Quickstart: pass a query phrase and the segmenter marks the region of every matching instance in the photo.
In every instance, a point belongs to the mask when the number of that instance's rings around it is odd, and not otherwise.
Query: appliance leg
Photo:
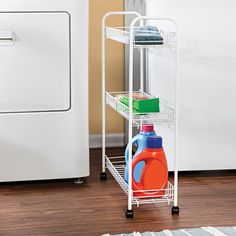
[[[84,182],[83,178],[78,178],[74,180],[74,184],[76,184],[80,185],[84,183]]]

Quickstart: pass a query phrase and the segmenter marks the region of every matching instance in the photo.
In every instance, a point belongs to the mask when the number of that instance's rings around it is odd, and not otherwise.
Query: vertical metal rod
[[[144,90],[144,50],[142,47],[140,50],[140,91],[143,92]],[[143,26],[143,20],[140,21],[140,26]]]
[[[145,49],[141,48],[140,51],[140,91],[143,92],[144,90],[144,68],[143,70],[144,62],[143,57],[144,53],[143,50]]]
[[[136,12],[132,11],[127,11],[129,12],[109,12],[103,16],[102,23],[102,172],[105,172],[105,149],[106,141],[105,143],[106,135],[106,110],[105,112],[106,107],[105,94],[105,83],[106,69],[105,65],[106,61],[105,54],[105,47],[106,31],[105,33],[106,27],[106,20],[109,16],[114,15],[134,15],[138,17],[140,17],[140,14]]]
[[[174,206],[178,206],[178,163],[177,159],[179,158],[179,140],[178,136],[179,130],[179,90],[179,52],[178,33],[177,26],[175,23],[176,31],[176,63],[175,67],[176,73],[176,81],[175,90],[176,88],[175,95],[175,105],[176,103],[175,110],[175,141],[174,146],[175,144],[174,161]]]
[[[102,22],[102,172],[105,172],[105,148],[106,142],[105,144],[106,127],[106,118],[105,105],[106,107],[105,100],[105,76],[106,72],[105,63],[105,26],[106,16],[104,16]]]
[[[141,48],[140,51],[140,91],[143,92],[143,88],[144,86],[143,85],[144,83],[144,79],[143,72],[144,74],[143,69],[143,48]]]
[[[133,110],[132,105],[133,85],[133,52],[134,34],[133,32],[134,28],[134,24],[131,23],[130,32],[130,38],[129,61],[129,145],[130,143],[129,147],[128,170],[129,170],[128,175],[128,210],[132,210],[132,199],[133,195],[132,190],[132,144],[131,146],[132,140],[132,128]]]

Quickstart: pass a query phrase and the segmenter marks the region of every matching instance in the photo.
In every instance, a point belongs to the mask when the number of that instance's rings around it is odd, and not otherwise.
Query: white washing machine
[[[0,82],[0,181],[15,181],[72,178],[89,176],[88,112],[88,0],[0,0]]]

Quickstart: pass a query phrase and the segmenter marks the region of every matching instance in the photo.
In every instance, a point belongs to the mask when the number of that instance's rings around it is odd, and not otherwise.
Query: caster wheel
[[[107,176],[106,172],[101,172],[100,176],[100,180],[103,180],[101,181],[106,180],[107,180]]]
[[[126,214],[126,218],[133,218],[134,216],[133,210],[128,210],[127,208]]]
[[[84,183],[84,180],[82,178],[78,178],[74,180],[74,184],[76,184],[80,185]]]
[[[173,206],[172,209],[172,215],[179,215],[179,207],[177,206]]]

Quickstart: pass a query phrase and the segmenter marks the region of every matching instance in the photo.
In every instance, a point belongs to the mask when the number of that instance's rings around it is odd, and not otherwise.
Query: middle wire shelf
[[[162,99],[160,99],[160,112],[148,113],[145,114],[141,113],[133,113],[132,117],[129,116],[129,109],[126,105],[119,101],[119,100],[116,96],[116,95],[121,94],[126,94],[129,92],[105,92],[105,94],[106,104],[110,105],[110,106],[125,118],[128,120],[132,120],[133,127],[134,126],[139,126],[142,124],[149,124],[151,123],[161,125],[166,125],[170,127],[174,125],[175,115],[175,110],[171,104],[166,101]],[[151,95],[144,92],[138,91],[134,93],[138,93],[144,95]]]
[[[138,206],[142,204],[157,203],[167,203],[169,204],[174,201],[174,187],[169,181],[165,189],[161,189],[155,190],[157,189],[147,190],[135,190],[137,191],[132,190],[132,204]],[[114,157],[107,157],[106,155],[106,167],[110,172],[120,186],[123,191],[128,195],[128,185],[126,181],[124,180],[125,166],[126,164],[124,156]],[[134,196],[141,193],[152,194],[152,196]],[[163,190],[165,191],[164,195],[160,195],[160,191],[164,191]]]

